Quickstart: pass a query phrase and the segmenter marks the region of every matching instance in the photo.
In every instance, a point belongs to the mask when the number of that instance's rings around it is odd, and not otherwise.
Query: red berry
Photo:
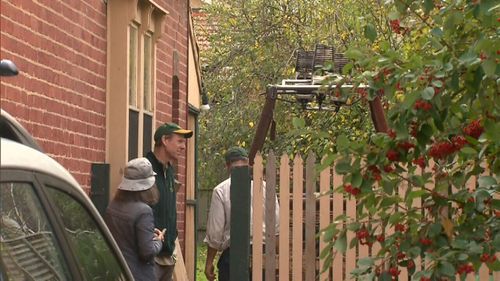
[[[369,233],[367,229],[363,228],[359,230],[356,233],[356,237],[360,240],[365,239],[369,237]]]
[[[480,258],[480,261],[486,263],[492,263],[496,261],[496,259],[497,259],[495,255],[491,255],[487,253],[483,253]]]
[[[395,171],[395,168],[393,167],[389,164],[389,165],[384,166],[384,171],[387,173],[391,173]]]
[[[487,253],[483,253],[480,258],[481,263],[482,262],[486,262],[489,261],[490,257],[491,256]]]
[[[372,165],[369,165],[367,169],[371,174],[371,176],[374,180],[379,181],[381,180],[381,174],[380,176],[381,171],[376,166]]]
[[[422,100],[417,100],[414,105],[414,108],[417,110],[430,111],[428,110],[432,109],[432,104],[426,101]]]
[[[427,246],[431,245],[432,244],[432,240],[428,238],[420,238],[419,240],[422,245]]]
[[[464,133],[467,135],[472,137],[476,139],[483,133],[484,129],[480,122],[480,120],[474,120],[463,129]]]
[[[422,156],[421,156],[418,158],[413,160],[412,163],[419,166],[420,168],[424,169],[426,165],[425,160],[426,159]]]
[[[463,264],[459,266],[457,272],[459,275],[466,274],[473,272],[474,272],[474,268],[469,264]]]
[[[396,132],[394,130],[390,129],[389,129],[387,133],[387,134],[391,139],[395,139],[396,137]]]
[[[400,260],[404,259],[406,256],[404,253],[400,252],[398,253],[397,254],[397,259]]]
[[[389,270],[389,274],[394,277],[398,276],[400,274],[400,270],[397,269],[397,267],[391,267]]]
[[[435,143],[434,143],[429,150],[429,155],[434,158],[437,159],[443,159],[445,158],[456,151],[455,147],[451,142],[447,141],[443,141]]]
[[[415,144],[412,143],[408,141],[403,141],[405,142],[400,142],[396,145],[400,148],[408,152],[411,149],[415,147]]]
[[[386,153],[386,157],[391,161],[399,161],[399,153],[396,151],[392,149],[391,149]]]
[[[383,234],[381,234],[377,236],[376,239],[377,241],[381,243],[385,241],[385,238]]]
[[[451,141],[456,151],[459,151],[461,149],[468,143],[466,139],[462,136],[455,136],[453,137],[452,137]]]
[[[406,228],[403,224],[399,224],[399,223],[395,225],[395,231],[402,232],[404,232]]]
[[[390,23],[391,28],[394,33],[399,34],[401,33],[401,28],[399,19],[394,19],[396,20],[391,20]]]
[[[356,196],[360,194],[361,190],[358,188],[353,188],[351,192],[352,195],[356,197]]]
[[[347,184],[345,185],[344,186],[344,190],[348,193],[354,195],[352,196],[356,196],[362,191],[358,188],[355,188],[351,186],[353,185]]]
[[[362,88],[358,88],[357,91],[358,94],[360,95],[361,99],[366,99],[366,98],[368,94],[366,90]]]

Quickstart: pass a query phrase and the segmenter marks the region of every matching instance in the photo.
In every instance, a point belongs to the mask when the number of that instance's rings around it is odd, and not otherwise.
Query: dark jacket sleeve
[[[139,258],[144,261],[152,261],[155,256],[159,253],[162,247],[162,242],[158,240],[154,240],[154,219],[152,209],[148,206],[139,216],[136,221],[135,227],[136,229],[138,250]]]

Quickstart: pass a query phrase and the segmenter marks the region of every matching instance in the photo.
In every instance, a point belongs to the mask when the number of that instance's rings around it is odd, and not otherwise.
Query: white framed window
[[[156,45],[163,32],[164,18],[169,13],[152,0],[137,0],[133,1],[113,0],[108,0],[107,10],[108,20],[108,39],[107,120],[107,137],[106,160],[110,165],[110,170],[112,193],[119,182],[121,170],[129,159],[142,156],[150,150],[152,146],[153,123],[155,118],[156,64]]]

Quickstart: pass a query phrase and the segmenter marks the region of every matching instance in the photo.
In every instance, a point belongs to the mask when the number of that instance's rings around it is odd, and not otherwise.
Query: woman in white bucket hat
[[[161,250],[164,233],[154,228],[154,221],[153,212],[150,206],[156,204],[159,198],[159,194],[155,182],[155,173],[149,160],[145,158],[137,158],[128,162],[125,168],[123,178],[114,198],[110,203],[105,214],[105,220],[119,247],[136,281],[143,281],[155,280],[154,265],[154,258]]]

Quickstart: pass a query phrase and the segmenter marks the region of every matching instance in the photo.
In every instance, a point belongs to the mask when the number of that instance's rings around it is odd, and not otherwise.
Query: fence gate
[[[325,196],[317,196],[341,185],[343,176],[335,174],[333,166],[325,169],[317,176],[315,169],[317,158],[311,153],[304,162],[300,155],[296,155],[292,162],[286,154],[277,159],[272,152],[268,155],[265,168],[261,154],[257,154],[253,167],[253,214],[251,259],[252,281],[291,281],[303,280],[307,281],[322,280],[334,281],[343,280],[352,280],[350,273],[355,267],[358,259],[369,256],[371,252],[377,253],[380,248],[379,243],[374,243],[371,250],[367,245],[358,245],[352,248],[348,246],[345,254],[336,254],[330,264],[326,265],[329,270],[321,271],[325,262],[319,258],[320,252],[325,246],[320,231],[330,224],[335,217],[344,214],[352,218],[356,217],[356,202],[354,198],[345,197],[339,193],[331,193]],[[500,280],[500,272],[495,272],[494,276],[490,276],[487,269],[484,265],[476,275],[469,274],[467,280]],[[275,230],[274,216],[265,214],[274,214],[275,206],[275,194],[279,200],[279,229]],[[401,272],[398,281],[412,280],[405,268],[399,268]],[[351,231],[347,231],[348,242],[356,235]],[[416,199],[413,204],[421,205],[420,199]],[[422,266],[421,261],[416,261],[416,267]],[[263,224],[266,228],[265,237],[263,231]],[[401,186],[399,190],[403,191],[405,187]],[[254,245],[265,245],[258,248]],[[271,235],[277,231],[279,235]],[[262,189],[265,181],[266,188]],[[475,183],[470,183],[472,188]],[[266,202],[262,201],[265,196]],[[263,189],[266,193],[264,197]]]

